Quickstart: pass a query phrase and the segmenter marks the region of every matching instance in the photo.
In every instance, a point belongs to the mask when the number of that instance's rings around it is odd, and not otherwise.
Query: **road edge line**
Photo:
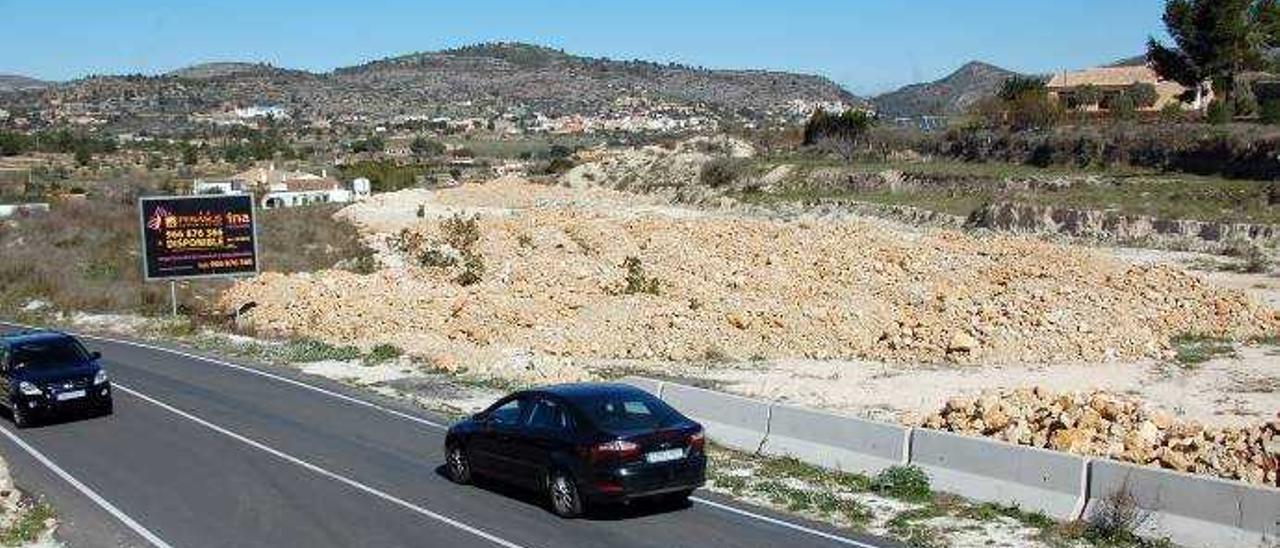
[[[59,477],[141,537],[157,548],[171,548],[173,547],[156,535],[59,466],[41,452],[30,445],[7,428],[0,426],[0,434],[2,434]]]
[[[419,417],[375,403],[301,381],[251,367],[226,361],[150,344],[89,334],[67,332],[76,336],[93,340],[104,341],[173,354],[186,358],[215,364],[267,378],[319,393],[349,403],[361,406],[441,430],[447,430],[447,426],[425,418]]]
[[[417,505],[368,485],[329,470],[279,450],[213,423],[128,387],[114,382],[113,387],[124,392],[202,426],[285,461],[360,491],[455,528],[506,548],[525,548],[520,545],[473,526]]]
[[[717,502],[698,497],[689,497],[692,501],[746,517],[762,521],[800,532],[826,539],[835,542],[859,548],[881,548],[875,545],[862,542],[842,536],[801,525],[782,519],[763,515],[722,503]]]

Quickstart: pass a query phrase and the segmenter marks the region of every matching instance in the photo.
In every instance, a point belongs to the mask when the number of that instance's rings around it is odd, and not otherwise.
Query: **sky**
[[[93,74],[160,73],[203,61],[261,61],[284,67],[321,71],[396,55],[490,41],[520,41],[545,45],[584,55],[681,63],[716,68],[764,68],[825,75],[859,95],[873,95],[910,83],[939,79],[970,60],[981,60],[1021,72],[1042,73],[1093,66],[1142,53],[1147,35],[1161,36],[1162,0],[799,0],[769,2],[720,0],[450,0],[308,0],[0,0],[0,74],[17,74],[50,80],[66,80]]]

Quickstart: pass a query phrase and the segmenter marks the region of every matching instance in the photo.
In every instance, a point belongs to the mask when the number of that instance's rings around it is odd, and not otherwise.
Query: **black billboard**
[[[258,273],[257,245],[252,195],[231,195],[171,197],[147,197],[140,199],[144,278],[150,280],[249,275]]]

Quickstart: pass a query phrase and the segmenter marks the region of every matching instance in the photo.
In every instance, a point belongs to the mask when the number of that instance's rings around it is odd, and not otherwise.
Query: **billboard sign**
[[[145,197],[139,200],[145,280],[163,280],[250,275],[258,273],[257,241],[252,195],[227,195],[163,197]]]

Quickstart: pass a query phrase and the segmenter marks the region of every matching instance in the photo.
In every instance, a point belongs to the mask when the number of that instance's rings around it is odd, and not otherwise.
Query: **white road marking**
[[[523,548],[522,546],[457,520],[399,498],[380,490],[298,458],[210,422],[118,383],[113,383],[116,389],[131,395],[228,437],[320,475],[397,505],[421,515],[443,523],[507,548]]]
[[[197,360],[215,364],[271,379],[325,395],[349,403],[373,409],[407,420],[442,430],[446,430],[447,426],[430,420],[409,414],[374,403],[310,384],[272,373],[234,363],[149,344],[86,334],[70,333],[78,337],[87,339],[104,341],[174,354],[185,358]]]
[[[215,364],[282,382],[351,403],[380,411],[410,421],[443,430],[448,429],[444,425],[367,401],[303,382],[250,367],[155,345],[94,335],[68,332],[78,337],[137,347],[176,355],[187,358]],[[783,520],[755,513],[735,507],[696,497],[690,497],[693,501],[746,517],[777,525],[786,528],[859,548],[878,548],[874,545],[868,544]],[[39,329],[36,327],[17,324],[8,324],[30,329]],[[145,400],[150,398],[134,393]]]
[[[46,467],[96,504],[121,522],[156,548],[172,548],[169,544],[147,529],[90,488],[71,475],[43,454],[6,428],[0,426],[0,434],[2,434]]]
[[[860,548],[880,548],[875,545],[865,543],[844,537],[786,521],[755,513],[724,504],[697,497],[689,497],[692,501],[746,517],[766,522],[796,531],[816,536],[839,543]]]

